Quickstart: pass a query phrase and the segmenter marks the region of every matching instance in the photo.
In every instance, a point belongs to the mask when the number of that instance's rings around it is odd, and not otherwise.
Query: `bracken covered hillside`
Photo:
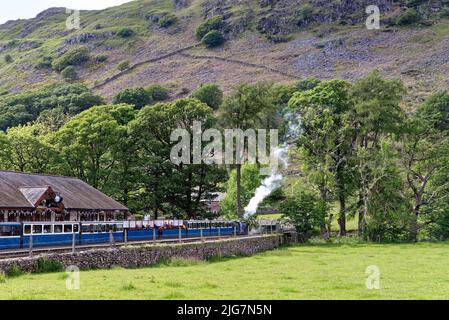
[[[10,21],[0,26],[0,94],[38,87],[67,78],[83,82],[99,94],[110,98],[121,88],[160,83],[172,88],[172,96],[183,96],[204,82],[217,82],[226,91],[238,82],[263,80],[286,82],[306,77],[356,79],[378,68],[385,76],[402,78],[408,86],[412,105],[421,101],[431,91],[449,88],[449,0],[430,1],[414,0],[399,1],[383,0],[186,0],[141,0],[100,11],[81,11],[80,30],[66,30],[66,20],[69,16],[64,8],[53,8],[40,13],[35,19]],[[222,46],[207,48],[201,44],[197,31],[198,26],[213,17],[219,17],[217,28],[226,40]],[[366,6],[377,4],[381,12],[381,30],[368,30],[365,26]],[[68,55],[75,56],[76,63],[66,63]]]

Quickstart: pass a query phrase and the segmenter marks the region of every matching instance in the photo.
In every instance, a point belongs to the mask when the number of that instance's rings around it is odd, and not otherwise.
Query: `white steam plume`
[[[272,171],[270,175],[262,181],[262,184],[256,189],[255,194],[248,204],[245,208],[244,218],[248,218],[256,213],[259,206],[263,201],[267,197],[276,189],[282,185],[283,175],[278,172],[277,168],[272,169]],[[291,140],[301,134],[301,124],[298,118],[294,118],[296,117],[290,113],[285,115],[285,119],[288,124],[288,130],[286,134],[287,139]],[[286,141],[282,146],[278,147],[273,151],[278,160],[282,162],[284,169],[288,169],[288,155],[289,147]]]

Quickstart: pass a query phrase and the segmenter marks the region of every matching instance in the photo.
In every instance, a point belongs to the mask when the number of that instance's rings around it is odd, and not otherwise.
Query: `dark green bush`
[[[150,96],[151,96],[154,101],[163,101],[168,99],[169,97],[169,90],[158,84],[154,84],[147,87],[146,90]]]
[[[219,86],[215,84],[202,84],[198,89],[193,92],[192,97],[193,97],[208,105],[210,107],[215,110],[218,109],[221,104],[223,100],[223,93]]]
[[[122,38],[127,38],[133,36],[135,34],[134,30],[133,30],[129,28],[123,28],[117,32],[117,35]]]
[[[13,62],[13,59],[11,55],[10,54],[6,54],[8,55],[5,55],[4,59],[7,64],[8,62],[8,64]]]
[[[171,14],[168,14],[159,19],[158,23],[160,27],[166,28],[172,25],[177,21],[177,17],[175,15]]]
[[[310,90],[316,87],[320,82],[320,80],[315,78],[304,78],[306,79],[299,80],[296,84],[295,86],[297,91],[305,91]]]
[[[223,36],[220,31],[215,30],[213,30],[209,32],[202,38],[202,42],[206,47],[210,48],[215,47],[222,45],[225,41],[224,37]]]
[[[420,20],[420,16],[418,12],[414,9],[409,8],[400,15],[396,20],[396,24],[402,26],[413,24],[419,21]]]
[[[150,94],[143,88],[139,87],[140,88],[127,88],[120,91],[114,98],[113,103],[116,104],[129,104],[134,106],[139,109],[143,107],[152,103],[152,98]]]
[[[79,78],[78,77],[76,70],[77,69],[73,66],[69,66],[67,67],[61,71],[61,75],[65,80],[69,81],[73,81]]]
[[[98,63],[102,63],[106,61],[107,61],[108,57],[104,55],[99,55],[95,57],[95,61]]]
[[[53,57],[49,56],[44,56],[36,63],[35,68],[38,69],[48,69],[52,68],[52,65]]]
[[[125,60],[121,62],[120,62],[117,67],[117,68],[119,71],[123,71],[129,68],[130,66],[130,62],[129,60]]]
[[[196,36],[198,40],[202,40],[204,36],[208,33],[213,30],[218,30],[222,28],[224,24],[222,16],[216,16],[207,20],[198,26],[196,34]]]
[[[20,276],[24,274],[24,273],[18,266],[14,264],[5,271],[5,274],[6,276],[11,278]]]
[[[64,265],[60,261],[43,257],[44,258],[39,258],[37,262],[38,264],[36,272],[39,273],[44,273],[59,272],[64,271]]]
[[[67,52],[63,55],[57,59],[52,62],[52,65],[53,69],[60,72],[70,65],[75,66],[80,65],[90,59],[89,50],[87,47],[80,47],[78,48],[77,48]]]

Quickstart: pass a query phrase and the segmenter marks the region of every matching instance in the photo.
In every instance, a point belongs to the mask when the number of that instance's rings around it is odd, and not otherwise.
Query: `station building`
[[[128,214],[128,208],[81,180],[76,178],[59,176],[23,173],[8,171],[0,171],[0,222],[45,221],[106,221],[122,219]]]

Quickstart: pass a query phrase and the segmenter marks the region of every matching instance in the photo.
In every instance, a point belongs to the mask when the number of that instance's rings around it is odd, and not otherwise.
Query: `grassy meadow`
[[[80,290],[66,290],[66,273],[24,275],[13,278],[0,279],[0,299],[252,299],[449,299],[449,243],[419,243],[417,244],[346,244],[298,245],[263,253],[252,257],[236,258],[207,262],[185,261],[173,261],[168,264],[140,269],[122,269],[82,271],[80,277]],[[380,289],[367,290],[365,283],[367,278],[365,270],[371,264],[380,268]]]

